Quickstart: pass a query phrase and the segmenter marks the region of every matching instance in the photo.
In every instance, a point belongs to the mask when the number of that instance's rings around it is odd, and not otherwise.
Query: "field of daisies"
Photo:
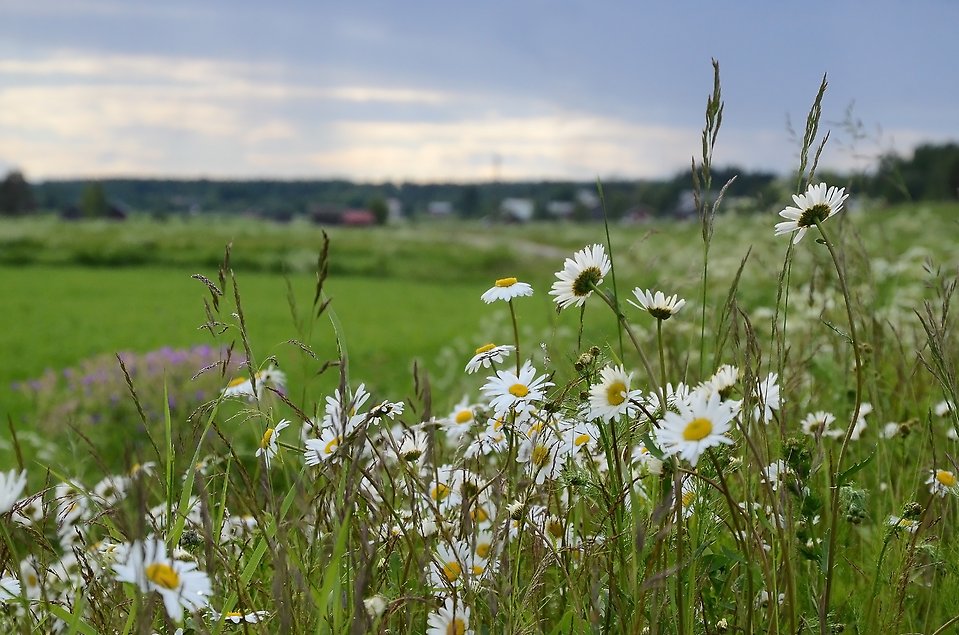
[[[87,377],[118,367],[123,382],[112,390],[139,439],[97,437],[97,412],[72,431],[90,430],[90,451],[101,468],[97,478],[77,477],[70,465],[21,452],[30,432],[8,425],[18,465],[0,473],[0,631],[7,633],[411,633],[437,635],[501,633],[908,633],[945,634],[959,627],[957,412],[957,340],[950,310],[957,279],[955,262],[938,262],[920,245],[894,257],[870,252],[869,225],[917,221],[856,213],[856,193],[815,177],[824,138],[819,131],[821,90],[807,120],[795,192],[763,225],[761,250],[778,255],[775,266],[751,266],[751,246],[713,239],[722,215],[722,188],[709,175],[723,108],[718,79],[708,103],[695,183],[702,240],[677,254],[644,244],[654,258],[694,261],[699,281],[681,292],[622,265],[631,255],[611,252],[615,239],[586,244],[557,261],[549,288],[524,282],[524,271],[508,271],[475,292],[475,311],[497,316],[506,327],[501,341],[475,341],[456,363],[462,393],[446,394],[431,383],[428,368],[414,367],[410,394],[378,394],[352,374],[349,341],[325,287],[330,265],[328,244],[321,252],[304,318],[291,340],[310,376],[330,379],[331,392],[316,395],[293,382],[293,373],[252,344],[243,293],[227,254],[216,276],[195,276],[209,291],[204,306],[209,347],[95,362]],[[523,326],[520,307],[545,295],[569,333],[550,346]],[[336,355],[325,360],[312,346],[320,325],[331,325]],[[99,441],[136,451],[97,454]],[[731,250],[740,262],[730,271],[716,271]],[[48,417],[73,416],[46,403]],[[169,363],[187,371],[156,374]]]

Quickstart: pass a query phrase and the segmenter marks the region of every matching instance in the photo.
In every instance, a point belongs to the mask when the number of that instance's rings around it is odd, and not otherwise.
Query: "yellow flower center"
[[[951,488],[956,486],[959,481],[955,475],[952,472],[944,470],[936,470],[936,478],[939,483],[946,487]]]
[[[492,350],[497,346],[491,342],[480,347],[475,350],[475,354],[479,354],[487,352]]]
[[[491,543],[478,543],[476,547],[476,554],[482,558],[487,558],[491,550]]]
[[[583,445],[589,442],[591,438],[591,436],[587,434],[581,434],[576,436],[574,440],[574,445],[578,446],[578,447]]]
[[[466,625],[463,619],[458,617],[454,617],[450,622],[446,630],[446,635],[464,635],[466,631]]]
[[[444,563],[443,568],[443,573],[447,580],[451,582],[455,581],[460,576],[462,569],[460,564],[455,561]]]
[[[536,445],[531,454],[531,460],[534,465],[542,467],[546,464],[549,458],[549,451],[545,445]]]
[[[238,377],[233,379],[228,383],[228,387],[235,387],[247,382],[249,379],[242,377]]]
[[[482,566],[477,564],[473,564],[471,568],[473,576],[478,576],[483,574],[486,568]]]
[[[614,406],[618,406],[625,402],[627,389],[624,383],[620,381],[613,381],[606,389],[606,394],[609,405]]]
[[[687,441],[699,441],[708,436],[712,431],[713,426],[710,419],[699,417],[690,422],[685,428],[683,432],[683,438]]]
[[[275,432],[275,429],[269,426],[264,433],[260,443],[260,448],[264,449],[267,447]]]
[[[693,502],[695,498],[695,490],[690,490],[682,493],[682,506],[687,509]]]
[[[487,512],[481,507],[477,505],[471,512],[471,519],[475,522],[484,522],[488,520],[489,516]]]
[[[472,410],[468,409],[464,409],[457,412],[455,416],[455,422],[458,424],[464,424],[469,422],[473,420],[474,416]]]
[[[30,572],[26,577],[27,585],[29,587],[33,587],[37,586],[39,581],[37,576]]]
[[[336,436],[325,445],[324,449],[324,453],[328,455],[333,453],[341,442],[340,436]]]
[[[146,567],[146,575],[149,580],[158,586],[171,590],[178,588],[180,584],[180,580],[178,575],[171,566],[163,563],[153,563]]]
[[[547,522],[547,532],[555,538],[558,539],[562,537],[564,532],[563,528],[562,523],[555,519],[552,519]]]
[[[527,396],[529,392],[529,388],[523,384],[518,383],[511,385],[508,392],[518,398],[522,398]]]
[[[450,494],[451,490],[448,486],[442,483],[439,483],[431,489],[431,496],[433,500],[439,501],[443,500]]]
[[[239,611],[232,611],[225,614],[226,619],[227,618],[240,618],[244,617],[243,613]]]
[[[509,278],[497,279],[494,286],[502,288],[510,287],[514,285],[518,282],[517,278],[513,277],[507,277]]]

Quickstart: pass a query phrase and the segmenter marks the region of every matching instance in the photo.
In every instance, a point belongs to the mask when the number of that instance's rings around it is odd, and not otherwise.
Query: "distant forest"
[[[0,213],[9,215],[41,210],[84,216],[137,213],[159,215],[217,213],[242,213],[284,219],[305,215],[321,216],[324,209],[384,209],[387,203],[407,216],[449,214],[467,218],[502,217],[504,199],[522,199],[534,218],[567,217],[585,219],[595,215],[599,205],[596,182],[493,182],[468,184],[436,183],[370,184],[339,180],[174,180],[138,178],[90,180],[57,180],[30,184],[19,172],[11,172],[0,185]],[[869,174],[817,174],[817,179],[844,186],[880,202],[893,203],[912,200],[955,200],[959,191],[959,143],[920,145],[910,157],[884,156]],[[665,180],[602,181],[606,211],[613,219],[629,215],[641,217],[681,215],[690,213],[692,180],[689,170]],[[763,211],[782,205],[797,184],[773,173],[751,172],[731,167],[713,170],[714,190],[736,175],[727,193],[728,205],[743,211]]]

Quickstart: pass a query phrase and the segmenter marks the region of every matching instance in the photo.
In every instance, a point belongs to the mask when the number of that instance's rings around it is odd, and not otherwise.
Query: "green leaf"
[[[847,483],[851,478],[853,476],[861,470],[875,458],[876,452],[876,447],[874,447],[868,457],[856,463],[847,469],[839,473],[837,480],[837,486],[841,486]]]

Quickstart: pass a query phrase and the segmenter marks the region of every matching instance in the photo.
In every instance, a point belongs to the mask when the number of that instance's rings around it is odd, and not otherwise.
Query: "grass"
[[[620,349],[616,316],[594,295],[587,304],[583,344],[577,347],[578,311],[555,312],[547,290],[563,259],[585,244],[604,241],[601,226],[446,226],[335,232],[324,291],[333,303],[312,322],[318,230],[305,225],[261,226],[249,220],[201,220],[60,226],[49,218],[0,224],[5,298],[0,345],[16,361],[0,370],[4,386],[105,353],[215,342],[251,350],[257,369],[273,358],[287,374],[289,404],[267,391],[259,402],[213,401],[189,419],[164,413],[162,379],[151,386],[133,378],[150,421],[112,427],[65,422],[42,425],[55,444],[35,433],[31,404],[7,389],[0,395],[20,439],[5,438],[0,463],[14,466],[23,453],[33,494],[72,478],[74,486],[46,493],[47,515],[29,530],[0,515],[5,538],[0,575],[20,576],[20,559],[38,543],[44,572],[72,553],[58,501],[81,500],[87,516],[79,543],[124,542],[154,534],[183,549],[212,578],[214,609],[268,610],[270,618],[248,632],[385,632],[423,632],[445,597],[471,609],[470,626],[481,632],[614,632],[687,633],[756,632],[947,632],[959,586],[955,496],[932,497],[925,482],[933,468],[957,472],[949,419],[931,414],[950,378],[936,369],[930,342],[914,310],[942,314],[957,264],[954,242],[956,205],[846,212],[829,223],[865,362],[862,392],[856,392],[849,324],[836,268],[826,248],[809,235],[794,251],[777,334],[771,330],[786,241],[772,238],[770,217],[718,217],[710,250],[705,325],[699,324],[702,260],[698,225],[661,223],[610,229],[621,306],[634,285],[678,293],[690,303],[658,333],[654,319],[626,306],[627,322],[653,367],[649,378],[628,338]],[[660,379],[696,385],[726,362],[740,369],[728,397],[744,401],[727,446],[716,447],[695,466],[660,455],[656,437],[664,412],[637,412],[586,429],[594,450],[540,483],[522,456],[534,457],[537,434],[516,412],[504,413],[510,445],[484,458],[464,458],[451,422],[464,410],[477,420],[468,438],[481,437],[491,408],[477,396],[486,375],[465,376],[461,369],[478,344],[513,342],[508,306],[478,300],[495,278],[512,275],[532,283],[537,295],[516,300],[523,354],[556,384],[539,409],[563,415],[545,424],[550,431],[581,419],[584,397],[605,365],[624,364],[646,400],[663,389]],[[0,617],[10,629],[51,628],[54,614],[80,632],[174,632],[156,595],[113,583],[109,556],[83,547],[76,555],[88,572],[83,586],[41,574],[47,600]],[[356,395],[361,381],[374,396],[355,410],[367,414],[382,400],[405,402],[401,428],[362,415],[319,468],[303,467],[302,414],[318,422],[338,385]],[[244,317],[240,322],[229,284],[215,318],[228,328],[216,341],[201,326],[207,287],[189,276],[198,272],[216,282],[222,245],[230,241]],[[809,412],[830,410],[843,431],[860,399],[872,405],[865,430],[837,467],[841,440],[803,435],[800,424]],[[452,549],[460,567],[475,566],[478,541],[492,539],[489,578],[448,584],[434,578]],[[753,386],[774,372],[783,399],[766,424],[752,410],[764,399]],[[292,420],[270,470],[253,453],[281,418]],[[423,459],[389,460],[413,426],[429,439]],[[939,343],[946,372],[958,357],[952,318],[946,316]],[[123,482],[127,496],[114,502],[89,494],[107,473]],[[197,613],[186,622],[187,633],[226,632],[224,623]],[[762,470],[778,459],[789,469],[776,491],[762,481]],[[641,443],[663,460],[661,473],[629,457]],[[433,380],[429,392],[410,373],[412,358],[419,358]],[[323,362],[343,362],[334,322],[348,354],[349,378]],[[308,439],[335,432],[345,414],[333,412],[325,429],[306,432]],[[462,502],[449,507],[434,495],[440,486],[455,489]],[[385,597],[384,614],[368,618],[362,601]],[[128,476],[132,463],[155,462],[156,473]],[[916,533],[886,524],[893,514],[915,522]],[[280,270],[286,268],[296,302],[293,312]],[[827,613],[820,613],[827,579],[832,586]],[[688,501],[671,493],[677,487],[695,487]],[[898,424],[891,438],[882,433],[886,422]],[[836,565],[827,574],[830,545]],[[469,401],[449,415],[465,393]]]

